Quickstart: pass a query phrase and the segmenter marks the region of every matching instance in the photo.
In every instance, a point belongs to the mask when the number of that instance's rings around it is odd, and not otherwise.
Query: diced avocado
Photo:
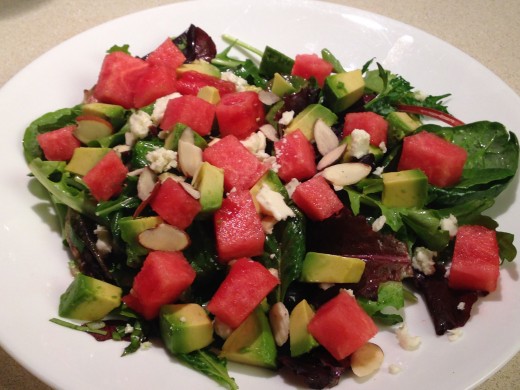
[[[348,162],[352,161],[353,158],[351,154],[349,149],[349,145],[352,141],[352,139],[351,135],[349,135],[345,137],[340,141],[340,144],[347,144],[347,148],[346,148],[342,158],[342,162]],[[375,146],[370,144],[368,147],[368,153],[374,155],[374,158],[376,162],[380,161],[383,158],[384,154],[383,150],[378,147]]]
[[[314,311],[305,299],[304,299],[295,306],[290,315],[290,325],[289,329],[290,341],[290,349],[292,358],[308,352],[313,348],[319,345],[319,344],[309,332],[307,327],[314,315]]]
[[[308,252],[305,257],[302,267],[300,280],[304,282],[321,283],[358,283],[365,269],[365,262],[358,258],[349,257],[313,252]]]
[[[214,166],[207,162],[203,162],[193,180],[193,185],[200,193],[201,213],[211,213],[221,208],[224,191],[224,170]]]
[[[294,64],[294,60],[270,46],[266,46],[262,56],[261,62],[259,67],[260,73],[267,77],[269,79],[273,77],[275,73],[286,74],[290,74]]]
[[[388,139],[389,145],[393,145],[402,140],[405,136],[409,135],[415,131],[422,124],[419,120],[414,118],[408,114],[404,112],[400,112],[394,111],[387,115],[386,119],[389,125],[388,130]]]
[[[66,165],[65,170],[83,176],[91,169],[112,149],[108,148],[80,147],[75,149],[72,157],[68,164]]]
[[[178,143],[183,133],[188,127],[181,123],[177,123],[172,131],[168,135],[164,143],[164,148],[171,150],[178,151]],[[207,147],[207,143],[205,139],[195,132],[190,129],[192,131],[194,139],[194,143],[198,148],[204,149]]]
[[[79,273],[60,298],[59,311],[59,315],[63,317],[86,321],[95,321],[103,318],[120,305],[122,292],[121,288],[103,281]]]
[[[162,339],[168,351],[174,354],[190,353],[190,352],[201,349],[209,345],[213,340],[213,327],[212,322],[202,306],[194,303],[188,303],[186,304],[173,304],[163,305],[160,310],[160,331]]]
[[[394,172],[382,173],[383,186],[382,203],[388,207],[401,207],[406,208],[415,207],[419,208],[423,207],[426,203],[428,195],[428,180],[424,172],[417,169]]]
[[[138,241],[138,237],[140,233],[146,230],[154,228],[163,222],[161,218],[157,216],[134,218],[130,216],[128,217],[124,217],[119,220],[119,225],[122,239],[127,245],[127,249],[137,256],[146,255],[149,250],[142,246]]]
[[[284,95],[292,93],[296,91],[296,90],[290,82],[281,75],[279,73],[275,73],[274,75],[271,89],[273,93],[280,97],[283,97]]]
[[[324,104],[335,112],[342,112],[351,106],[363,96],[365,85],[365,83],[360,69],[334,74],[326,78],[323,90],[324,100]]]
[[[221,77],[221,73],[219,69],[210,63],[206,61],[199,59],[200,60],[195,60],[191,63],[183,64],[177,68],[177,75],[180,75],[186,72],[190,71],[194,71],[211,76],[219,78]]]
[[[212,86],[205,86],[199,89],[197,96],[200,98],[212,104],[217,104],[220,100],[220,95],[218,89]]]
[[[314,137],[314,125],[317,119],[322,119],[328,126],[332,126],[338,119],[337,115],[321,104],[311,104],[297,115],[293,119],[285,131],[287,133],[300,129],[307,139],[311,141]]]
[[[238,328],[233,331],[223,344],[220,356],[231,361],[269,368],[276,368],[277,351],[276,346],[269,322],[266,315],[259,306]]]
[[[277,192],[281,194],[287,202],[289,198],[288,192],[276,173],[272,170],[268,170],[255,184],[250,190],[250,192],[256,209],[260,214],[261,208],[256,198],[256,196],[261,189],[264,184],[268,185],[272,190]]]
[[[105,103],[94,102],[92,103],[86,103],[81,106],[82,114],[85,115],[92,115],[97,116],[109,121],[113,126],[115,128],[120,128],[125,122],[125,118],[126,110],[124,107],[117,105]]]

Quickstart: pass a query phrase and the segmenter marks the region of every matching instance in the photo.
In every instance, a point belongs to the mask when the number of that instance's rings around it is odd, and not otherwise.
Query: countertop
[[[399,0],[393,1],[367,0],[335,0],[334,2],[381,14],[419,28],[457,47],[477,60],[506,82],[516,93],[520,95],[520,54],[520,29],[518,22],[520,3],[516,0],[491,1],[487,0],[436,0]],[[59,43],[81,32],[111,19],[147,8],[176,2],[169,0],[19,0],[0,0],[0,56],[2,63],[0,70],[0,87],[25,66]],[[0,389],[26,389],[41,390],[49,388],[28,372],[0,348]],[[483,390],[520,388],[520,354],[517,354],[510,362],[477,389]]]

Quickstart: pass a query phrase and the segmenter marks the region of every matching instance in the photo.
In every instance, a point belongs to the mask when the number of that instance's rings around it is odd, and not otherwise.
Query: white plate
[[[89,336],[51,324],[48,320],[56,316],[59,297],[71,281],[67,268],[67,254],[62,248],[57,226],[48,203],[27,176],[28,170],[22,156],[21,140],[24,129],[31,120],[46,112],[79,103],[84,89],[93,85],[106,49],[115,44],[129,43],[133,54],[144,55],[169,36],[180,34],[191,22],[201,27],[214,37],[220,49],[224,47],[218,36],[226,32],[262,49],[267,44],[291,55],[316,52],[327,46],[349,68],[361,67],[372,56],[395,72],[400,73],[416,87],[433,94],[453,93],[449,104],[454,115],[467,122],[485,119],[500,121],[511,129],[520,128],[520,98],[490,71],[457,49],[421,31],[390,19],[358,10],[332,4],[297,0],[269,0],[257,1],[229,0],[217,2],[207,0],[174,4],[133,14],[102,25],[68,40],[39,58],[8,82],[0,92],[0,114],[3,130],[1,148],[3,163],[0,168],[3,181],[2,209],[0,294],[2,298],[0,340],[4,348],[34,374],[53,387],[72,389],[110,388],[117,389],[217,388],[214,382],[180,365],[158,346],[121,359],[123,344],[114,342],[97,343]],[[436,335],[423,303],[412,306],[405,311],[411,333],[422,337],[422,345],[417,351],[409,352],[399,348],[392,332],[382,332],[375,340],[385,349],[385,363],[378,374],[364,381],[346,377],[338,388],[381,389],[408,389],[419,386],[423,389],[463,389],[475,386],[497,370],[520,349],[520,335],[515,324],[520,323],[518,273],[515,262],[502,269],[499,290],[477,304],[460,340],[454,343]],[[295,387],[270,372],[230,364],[232,374],[243,389]],[[513,217],[519,215],[520,203],[512,204],[518,192],[518,177],[502,196],[491,214],[497,217],[504,231],[520,233]],[[388,373],[389,364],[399,364],[403,371],[396,376]]]

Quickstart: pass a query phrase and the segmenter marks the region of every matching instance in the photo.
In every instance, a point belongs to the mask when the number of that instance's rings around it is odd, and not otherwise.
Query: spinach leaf
[[[186,354],[180,354],[174,355],[180,360],[192,368],[206,375],[228,389],[233,390],[239,389],[234,379],[228,373],[225,360],[218,357],[210,349],[202,349],[204,350],[199,350]]]
[[[504,261],[512,261],[516,258],[517,250],[513,243],[514,239],[514,235],[510,233],[497,231],[497,237],[500,253],[500,258]]]
[[[378,319],[386,325],[393,325],[402,322],[403,320],[402,316],[396,312],[404,306],[404,290],[401,282],[391,281],[380,283],[378,290],[377,301],[370,300],[360,297],[357,300],[361,307],[372,317]]]
[[[55,130],[74,123],[75,119],[81,112],[80,106],[76,106],[71,108],[65,108],[45,114],[35,120],[29,125],[25,131],[23,139],[24,156],[25,156],[27,162],[29,162],[36,158],[43,158],[43,152],[40,147],[37,138],[38,135],[49,131]]]

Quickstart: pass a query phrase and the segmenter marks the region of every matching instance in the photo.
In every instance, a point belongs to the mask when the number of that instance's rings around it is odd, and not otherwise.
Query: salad
[[[359,376],[372,375],[382,365],[382,350],[370,341],[379,330],[395,325],[402,348],[417,349],[420,339],[408,335],[402,312],[406,302],[424,298],[438,334],[453,333],[464,326],[478,297],[495,291],[500,262],[513,260],[516,254],[512,235],[498,230],[496,222],[483,214],[514,177],[518,164],[518,142],[514,134],[495,122],[464,123],[450,114],[443,100],[450,95],[424,96],[403,78],[370,59],[358,69],[346,70],[329,50],[289,57],[269,46],[261,51],[229,36],[229,46],[218,53],[212,39],[201,29],[193,25],[175,39],[167,39],[143,58],[132,56],[128,46],[110,48],[101,67],[97,84],[86,92],[82,103],[46,114],[29,125],[24,136],[24,151],[32,174],[47,190],[61,220],[64,239],[71,252],[74,280],[62,296],[56,323],[88,332],[98,339],[127,340],[123,355],[136,352],[152,339],[161,338],[166,348],[181,361],[230,388],[238,387],[225,368],[227,360],[296,373],[310,388],[332,387],[346,371]],[[245,59],[232,56],[239,49],[248,53]]]

